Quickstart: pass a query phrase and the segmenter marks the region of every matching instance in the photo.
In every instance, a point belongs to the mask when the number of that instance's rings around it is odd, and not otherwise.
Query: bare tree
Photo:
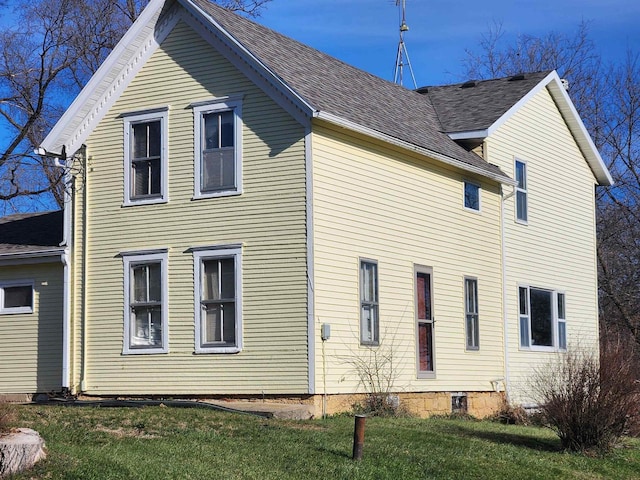
[[[149,0],[22,0],[15,4],[0,1],[0,13],[14,16],[13,26],[0,33],[0,215],[18,210],[36,210],[63,205],[62,169],[56,166],[53,159],[40,157],[32,154],[34,147],[39,145],[58,118],[146,6]],[[219,0],[215,2],[227,9],[254,16],[271,0]]]
[[[640,65],[637,54],[629,52],[625,60],[617,64],[604,64],[589,36],[588,24],[581,22],[574,35],[551,33],[543,37],[521,35],[514,44],[507,44],[501,25],[495,25],[481,38],[477,50],[467,50],[464,62],[469,77],[478,79],[553,69],[569,81],[569,92],[576,107],[610,171],[616,183],[611,187],[598,187],[597,194],[599,290],[601,331],[606,335],[622,335],[633,340],[640,351]]]

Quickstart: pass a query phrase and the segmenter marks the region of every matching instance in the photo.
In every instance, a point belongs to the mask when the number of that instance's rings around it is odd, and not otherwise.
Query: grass
[[[47,443],[48,457],[33,469],[11,479],[189,479],[221,478],[230,479],[524,479],[624,479],[640,478],[640,441],[628,438],[626,445],[603,459],[560,452],[558,440],[551,431],[535,427],[521,427],[461,419],[371,418],[367,420],[363,461],[352,462],[353,418],[346,416],[314,421],[284,421],[198,409],[177,409],[164,407],[126,408],[76,408],[57,406],[14,406],[19,418],[18,425],[38,430]]]

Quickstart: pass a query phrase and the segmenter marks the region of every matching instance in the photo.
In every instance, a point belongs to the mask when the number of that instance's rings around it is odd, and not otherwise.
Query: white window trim
[[[197,354],[216,353],[238,353],[242,351],[243,345],[242,320],[242,251],[241,247],[231,245],[226,248],[222,246],[218,246],[207,249],[200,247],[196,250],[193,250],[194,266],[194,296],[195,340],[195,351]],[[202,281],[202,269],[203,261],[211,259],[226,258],[233,257],[235,262],[235,310],[236,346],[202,346],[202,312],[201,303]]]
[[[480,325],[479,310],[479,283],[477,277],[465,276],[463,281],[464,281],[463,289],[464,293],[464,313],[465,335],[465,349],[470,352],[476,352],[480,350],[480,338],[479,331]],[[476,306],[477,310],[475,314],[477,318],[476,326],[477,330],[478,343],[475,347],[468,344],[469,333],[467,329],[467,316],[469,313],[467,307],[468,307],[467,302],[468,295],[467,288],[467,281],[471,281],[475,282],[476,294]]]
[[[417,379],[435,379],[437,366],[436,357],[435,319],[435,314],[434,310],[435,306],[433,287],[434,289],[434,276],[433,267],[421,265],[414,265],[413,277],[414,305],[415,341],[415,352]],[[426,321],[419,318],[418,306],[417,273],[428,274],[430,282],[431,304],[431,319]],[[419,328],[421,323],[426,323],[431,325],[432,342],[433,370],[420,370],[420,353]]]
[[[122,114],[124,121],[124,197],[123,206],[128,206],[152,204],[166,203],[169,201],[168,194],[168,107],[162,107],[139,112],[134,112]],[[160,196],[152,198],[134,199],[131,198],[131,128],[132,124],[142,122],[151,121],[153,120],[160,120],[161,124],[161,177]]]
[[[358,287],[359,309],[358,319],[359,325],[359,342],[360,346],[371,347],[380,346],[380,280],[379,282],[380,274],[378,261],[370,258],[359,258],[358,265]],[[364,263],[376,265],[376,276],[375,280],[376,284],[375,288],[376,294],[376,298],[374,303],[376,308],[376,314],[375,323],[372,327],[373,340],[363,340],[362,321],[363,291],[364,285],[363,286],[362,266]]]
[[[15,314],[28,314],[33,313],[34,309],[33,306],[35,299],[34,280],[18,280],[14,281],[0,282],[0,315]],[[5,287],[31,287],[32,291],[32,302],[30,307],[19,307],[5,308]]]
[[[467,211],[477,214],[481,213],[482,209],[482,185],[478,182],[465,179],[463,182],[463,196],[462,200],[463,208]],[[478,209],[474,209],[466,206],[465,204],[466,198],[466,190],[465,188],[466,184],[475,185],[478,189]]]
[[[524,165],[525,178],[525,182],[526,188],[519,188],[517,184],[514,188],[514,216],[515,222],[524,225],[528,225],[529,211],[529,197],[528,186],[529,182],[528,173],[528,164],[526,161],[519,158],[514,158],[514,180],[516,177],[517,162]],[[520,192],[524,192],[526,199],[526,215],[527,219],[525,220],[518,218],[518,206],[517,193]]]
[[[518,345],[520,350],[525,351],[552,352],[566,352],[568,349],[561,349],[559,343],[558,294],[565,294],[565,318],[566,316],[566,296],[565,291],[528,284],[518,284],[517,296],[516,301],[518,306],[517,310],[518,314]],[[532,289],[551,292],[552,300],[552,346],[539,346],[533,345],[531,334],[531,301],[530,290]],[[521,339],[522,334],[521,330],[520,313],[520,288],[527,288],[528,314],[529,346],[522,346]],[[567,323],[566,318],[563,320],[566,328]]]
[[[148,253],[138,252],[134,254],[122,254],[124,266],[124,318],[123,355],[165,354],[169,352],[168,341],[168,257],[167,251],[161,252],[155,251]],[[136,264],[157,262],[159,260],[161,264],[162,298],[161,302],[162,314],[162,345],[158,347],[131,348],[130,344],[131,322],[131,266]]]
[[[242,99],[235,96],[234,97],[215,99],[205,102],[199,102],[192,105],[194,118],[194,193],[193,200],[199,199],[241,195],[243,191],[242,176],[242,134],[243,130],[242,111]],[[202,119],[204,114],[220,112],[231,111],[234,113],[234,156],[235,178],[235,187],[231,189],[213,192],[201,192],[202,158]]]

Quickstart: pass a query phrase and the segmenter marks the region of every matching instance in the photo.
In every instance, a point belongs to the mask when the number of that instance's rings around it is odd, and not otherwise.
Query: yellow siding
[[[528,196],[528,225],[516,224],[514,198],[509,199],[505,205],[505,219],[507,270],[506,288],[508,301],[507,310],[509,318],[510,372],[514,401],[531,402],[529,377],[535,365],[542,365],[557,354],[519,350],[519,339],[517,287],[519,283],[564,291],[566,296],[567,336],[569,347],[578,345],[597,347],[597,283],[595,254],[594,178],[547,90],[543,89],[487,140],[488,161],[499,166],[507,175],[514,175],[514,157],[527,162]]]
[[[0,394],[60,391],[62,383],[62,365],[63,271],[61,262],[52,264],[37,264],[0,267],[0,283],[5,281],[26,280],[34,282],[34,311],[29,314],[0,314],[0,385]]]
[[[359,258],[377,259],[379,272],[380,334],[382,345],[375,350],[384,353],[392,349],[397,372],[394,376],[394,390],[410,392],[423,391],[486,391],[492,389],[491,381],[503,376],[503,350],[501,296],[501,267],[499,209],[500,204],[499,185],[449,169],[433,161],[375,144],[371,140],[348,136],[345,131],[334,130],[328,125],[316,124],[313,137],[315,285],[316,377],[317,391],[322,391],[324,369],[328,394],[363,391],[353,364],[353,357],[367,358],[370,349],[359,346]],[[433,267],[434,282],[435,352],[436,379],[418,379],[416,367],[416,339],[414,315],[414,264]],[[465,337],[463,281],[465,276],[477,276],[479,289],[480,351],[465,351]],[[480,214],[463,209],[463,179],[472,180],[482,186]],[[331,325],[331,338],[324,344],[325,358],[322,354],[320,326],[323,322]]]
[[[126,89],[87,141],[90,164],[88,172],[88,245],[87,300],[88,348],[86,389],[89,394],[243,394],[308,393],[306,225],[304,129],[188,27],[180,22]],[[193,257],[189,247],[243,243],[243,349],[242,353],[194,355],[194,326]],[[190,103],[232,94],[243,94],[243,194],[239,196],[192,200],[194,187],[193,114]],[[169,307],[169,354],[123,355],[123,262],[118,252],[168,247]],[[165,105],[169,105],[169,203],[123,207],[123,122],[120,113]]]

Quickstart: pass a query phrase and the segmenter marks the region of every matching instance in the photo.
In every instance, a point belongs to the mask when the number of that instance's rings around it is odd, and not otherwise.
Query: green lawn
[[[46,441],[49,456],[33,470],[11,478],[20,479],[213,479],[433,479],[626,479],[640,479],[640,441],[630,439],[605,459],[558,452],[559,443],[551,431],[534,427],[520,427],[468,420],[434,419],[423,420],[407,418],[393,419],[372,418],[367,420],[363,461],[351,461],[354,418],[346,417],[309,421],[285,421],[199,409],[179,409],[166,407],[124,408],[77,408],[57,406],[17,406],[20,425],[36,429]]]

